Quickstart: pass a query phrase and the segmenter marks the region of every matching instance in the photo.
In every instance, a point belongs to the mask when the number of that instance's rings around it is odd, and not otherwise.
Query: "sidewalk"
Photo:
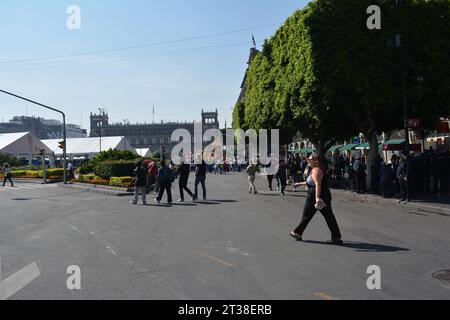
[[[419,199],[414,199],[406,204],[400,204],[399,199],[395,198],[384,198],[381,196],[373,194],[358,194],[349,190],[336,189],[332,189],[332,193],[355,198],[356,199],[368,201],[378,203],[384,203],[407,207],[414,208],[426,211],[431,211],[436,213],[449,214],[450,216],[450,199],[448,199],[444,196],[439,197],[437,196],[423,196]]]

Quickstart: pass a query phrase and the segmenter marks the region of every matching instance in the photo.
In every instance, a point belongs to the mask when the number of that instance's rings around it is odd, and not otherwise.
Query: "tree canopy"
[[[298,131],[322,148],[329,141],[342,140],[361,132],[372,137],[379,133],[403,127],[402,90],[399,48],[395,47],[395,35],[400,33],[405,59],[406,99],[410,116],[422,118],[424,127],[433,128],[438,117],[450,115],[450,103],[448,99],[450,91],[450,0],[403,0],[398,12],[394,0],[379,1],[367,0],[315,0],[303,9],[296,11],[264,45],[262,50],[251,63],[246,79],[245,99],[235,106],[233,126],[245,129],[279,128],[281,132],[282,143],[288,142]],[[366,23],[369,16],[366,9],[375,2],[381,9],[382,24],[380,30],[369,30]]]

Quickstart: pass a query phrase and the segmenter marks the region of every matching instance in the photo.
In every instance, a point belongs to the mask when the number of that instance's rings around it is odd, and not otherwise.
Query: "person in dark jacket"
[[[143,205],[147,205],[146,198],[147,189],[146,191],[147,181],[147,168],[144,167],[142,161],[139,161],[134,171],[135,176],[134,181],[134,197],[133,201],[130,202],[135,205],[138,203],[139,195],[141,192],[142,196],[142,203]]]
[[[409,180],[409,165],[407,155],[403,154],[401,158],[399,166],[397,170],[397,177],[399,181],[400,185],[400,198],[401,196],[400,203],[404,202],[405,203],[410,200],[409,190],[408,186]]]
[[[174,179],[174,174],[172,170],[166,165],[165,161],[161,161],[161,166],[158,171],[158,177],[157,177],[160,188],[158,197],[154,200],[159,204],[162,199],[165,190],[167,193],[167,202],[170,206],[172,203],[172,196],[171,189],[172,183]]]
[[[188,181],[190,172],[190,165],[183,162],[182,162],[179,167],[178,171],[179,175],[179,182],[180,200],[177,202],[184,202],[184,191],[186,191],[193,200],[194,196],[192,192],[187,186]]]
[[[196,164],[195,179],[195,186],[194,201],[198,200],[198,188],[199,184],[201,184],[203,192],[203,200],[207,200],[206,178],[206,174],[207,166],[205,162],[205,161],[200,162],[202,163]]]
[[[391,197],[391,189],[393,174],[393,170],[391,165],[383,162],[381,166],[380,173],[380,184],[382,189],[383,197],[383,198],[387,198]]]
[[[356,189],[357,193],[361,194],[365,194],[367,192],[366,183],[366,176],[367,178],[366,171],[366,167],[362,160],[360,156],[357,156],[354,162],[353,167],[356,177]],[[377,180],[378,184],[379,180]],[[374,178],[375,180],[375,175]]]
[[[276,176],[279,182],[281,190],[281,195],[284,196],[285,194],[285,189],[287,185],[287,166],[285,162],[286,161],[282,159],[280,162],[278,170],[276,174]]]

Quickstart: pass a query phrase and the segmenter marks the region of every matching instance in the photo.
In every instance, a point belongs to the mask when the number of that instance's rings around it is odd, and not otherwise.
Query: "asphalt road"
[[[340,195],[334,198],[334,208],[346,245],[339,247],[324,244],[330,237],[324,219],[318,213],[304,234],[304,242],[296,242],[287,233],[298,224],[305,198],[305,192],[288,193],[286,197],[265,190],[264,177],[257,177],[260,195],[248,195],[246,176],[238,174],[228,176],[207,176],[208,201],[194,204],[190,202],[172,207],[158,206],[149,201],[150,206],[133,206],[129,204],[130,197],[115,197],[57,186],[45,186],[19,183],[17,188],[0,188],[0,232],[1,276],[4,280],[35,261],[40,273],[33,281],[13,295],[9,299],[277,299],[450,299],[450,285],[432,278],[432,272],[450,268],[450,215],[419,211],[399,206],[364,202]],[[367,267],[375,264],[381,268],[381,290],[369,290],[365,284],[368,278]],[[73,265],[79,266],[81,273],[81,290],[68,290],[66,283],[68,277],[67,268]],[[174,199],[178,200],[178,190],[173,187]]]

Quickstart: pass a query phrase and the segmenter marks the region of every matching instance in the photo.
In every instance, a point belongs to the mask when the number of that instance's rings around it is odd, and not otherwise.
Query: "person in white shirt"
[[[10,167],[8,163],[5,163],[3,167],[4,176],[3,187],[5,186],[7,180],[11,183],[11,187],[15,187],[14,186],[12,179],[12,176]]]
[[[249,188],[249,192],[251,195],[252,191],[255,195],[256,194],[258,193],[255,185],[256,174],[257,170],[257,166],[253,163],[252,163],[247,167],[246,172],[248,174]]]

